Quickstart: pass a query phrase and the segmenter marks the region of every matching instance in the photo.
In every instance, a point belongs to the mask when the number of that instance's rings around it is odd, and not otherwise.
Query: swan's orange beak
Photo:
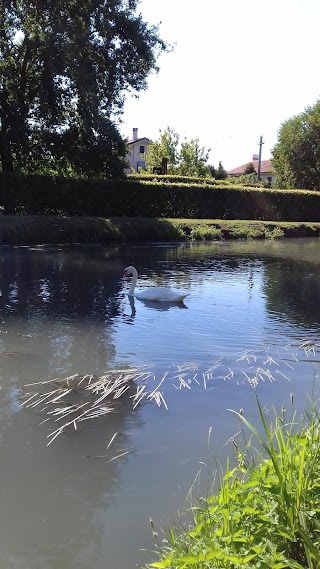
[[[127,272],[125,271],[124,270],[123,278],[128,276]]]

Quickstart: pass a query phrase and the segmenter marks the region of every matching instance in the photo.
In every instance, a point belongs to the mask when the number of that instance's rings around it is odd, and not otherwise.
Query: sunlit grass
[[[236,466],[230,471],[228,462],[217,492],[192,506],[193,520],[191,530],[181,526],[169,531],[165,540],[159,544],[159,561],[149,564],[153,568],[195,568],[199,569],[216,568],[271,568],[316,569],[320,567],[320,461],[319,414],[314,403],[298,422],[293,409],[293,395],[291,395],[291,409],[288,416],[283,408],[280,416],[274,409],[272,421],[262,408],[258,398],[257,402],[260,418],[260,427],[256,427],[246,419],[242,412],[236,412],[242,427],[240,431],[244,436],[241,442],[237,436],[233,441],[236,457]],[[245,430],[252,435],[248,442]]]
[[[0,243],[10,245],[27,244],[82,243],[97,243],[102,244],[132,242],[170,242],[196,240],[202,241],[228,239],[280,239],[284,237],[318,237],[320,233],[320,223],[299,223],[244,220],[181,219],[131,218],[68,217],[58,216],[34,216],[30,215],[10,216],[2,215],[0,229]]]

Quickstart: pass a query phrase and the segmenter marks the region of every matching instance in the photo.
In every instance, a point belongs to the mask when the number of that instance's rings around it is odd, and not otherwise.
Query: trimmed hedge
[[[74,179],[32,175],[26,176],[1,172],[0,181],[0,205],[4,214],[42,214],[76,216],[177,218],[266,220],[275,221],[298,221],[313,222],[320,221],[320,192],[299,190],[281,190],[243,187],[235,185],[204,186],[200,184],[173,184],[134,180],[111,181]]]
[[[182,183],[189,185],[191,184],[212,185],[222,184],[226,182],[220,180],[216,180],[211,177],[206,178],[200,177],[191,177],[179,175],[169,174],[151,174],[143,173],[141,174],[129,174],[127,178],[134,181],[151,181],[156,183],[161,182],[169,184]]]

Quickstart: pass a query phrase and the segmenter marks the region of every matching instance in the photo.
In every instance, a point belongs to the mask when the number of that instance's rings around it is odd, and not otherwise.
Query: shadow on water
[[[123,483],[121,470],[128,457],[111,460],[129,450],[129,457],[134,451],[127,430],[138,429],[143,425],[139,412],[132,410],[132,404],[128,397],[116,403],[116,412],[106,420],[102,419],[88,421],[76,431],[69,430],[60,436],[51,446],[47,447],[47,433],[56,429],[57,423],[51,420],[39,426],[45,415],[31,409],[23,409],[8,421],[0,417],[1,430],[3,434],[1,444],[1,482],[6,491],[1,494],[0,541],[0,564],[2,569],[39,567],[46,569],[57,567],[84,569],[95,566],[104,537],[105,527],[104,513],[112,504]],[[109,449],[108,444],[116,432],[117,436]]]
[[[305,387],[291,349],[286,351],[287,365],[279,370],[293,377],[292,384],[278,372],[278,345],[298,340],[320,324],[320,299],[318,243],[229,243],[103,248],[3,248],[0,260],[0,365],[1,380],[0,417],[1,500],[0,535],[0,569],[53,569],[57,567],[67,569],[130,569],[139,562],[139,550],[147,541],[149,516],[170,515],[180,499],[175,494],[178,485],[188,486],[200,459],[204,459],[208,428],[213,425],[216,449],[235,432],[225,408],[244,408],[252,412],[251,390],[243,375],[259,364],[271,367],[273,358],[277,384],[266,379],[262,387],[272,403],[282,400],[284,385],[303,399]],[[44,416],[31,409],[17,410],[18,393],[25,384],[78,373],[100,374],[114,366],[154,364],[157,372],[154,388],[170,363],[199,361],[216,376],[212,384],[200,373],[190,370],[194,386],[188,390],[186,370],[166,386],[169,410],[145,404],[138,413],[132,410],[132,400],[117,406],[115,415],[91,421],[78,431],[64,433],[47,449],[45,438],[54,421],[38,426]],[[186,288],[190,294],[186,303],[161,303],[127,297],[127,285],[122,281],[123,267],[135,264],[144,283]],[[108,443],[115,432],[119,433],[112,448],[115,455],[130,450],[128,455],[109,463]],[[256,362],[256,348],[263,351]],[[223,368],[217,364],[222,357]]]

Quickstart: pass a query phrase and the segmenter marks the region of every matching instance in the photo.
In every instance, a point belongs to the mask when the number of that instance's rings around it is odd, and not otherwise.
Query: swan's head
[[[132,266],[128,266],[124,271],[124,275],[123,275],[124,277],[132,275],[136,275],[137,273],[136,269]]]

